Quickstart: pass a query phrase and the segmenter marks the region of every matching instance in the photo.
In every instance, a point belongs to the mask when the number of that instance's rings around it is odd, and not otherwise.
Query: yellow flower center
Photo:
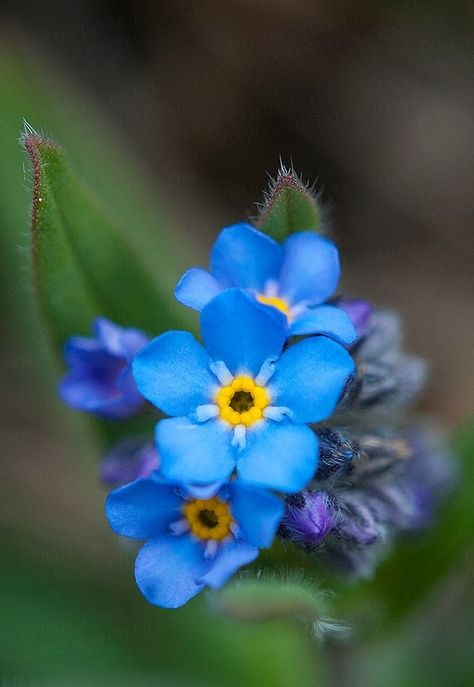
[[[215,401],[219,408],[219,414],[222,419],[235,426],[241,424],[248,426],[261,419],[263,415],[263,410],[270,404],[270,399],[265,388],[257,385],[251,377],[240,375],[233,379],[232,384],[220,388],[215,397]]]
[[[290,314],[290,308],[287,302],[283,299],[278,297],[267,296],[260,294],[257,296],[257,300],[263,304],[272,306],[284,313],[288,317]]]
[[[207,499],[197,499],[186,503],[183,509],[184,515],[190,527],[192,533],[199,538],[208,540],[210,539],[221,540],[228,536],[233,519],[228,504],[215,497]]]

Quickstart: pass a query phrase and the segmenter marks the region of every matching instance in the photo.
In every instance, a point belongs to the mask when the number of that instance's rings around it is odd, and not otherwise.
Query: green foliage
[[[29,539],[2,532],[2,569],[0,573],[0,603],[3,611],[0,623],[0,669],[4,679],[35,680],[34,685],[163,685],[250,687],[268,684],[274,687],[286,687],[291,684],[309,687],[315,684],[311,678],[311,646],[292,626],[282,621],[274,621],[262,626],[237,623],[211,613],[202,596],[178,611],[167,611],[151,606],[141,596],[135,586],[132,573],[134,551],[127,558],[109,550],[105,561],[82,561],[62,550]]]
[[[314,579],[304,577],[301,572],[293,574],[269,572],[265,574],[261,572],[255,577],[241,575],[234,583],[229,584],[216,596],[215,607],[222,613],[237,620],[248,622],[263,622],[280,618],[298,621],[308,628],[313,636],[322,639],[327,636],[347,635],[348,627],[343,623],[332,619],[328,593],[319,588]]]
[[[256,223],[258,227],[278,241],[282,241],[294,232],[306,230],[313,230],[319,233],[325,233],[322,220],[322,214],[316,198],[314,192],[305,185],[292,169],[288,170],[283,166],[278,173],[276,179],[271,185],[260,208]]]
[[[33,262],[33,281],[55,345],[58,349],[71,334],[89,334],[93,318],[101,314],[120,324],[140,328],[153,334],[161,326],[172,327],[174,320],[168,304],[172,301],[169,293],[163,293],[147,274],[143,264],[124,237],[119,225],[76,177],[59,146],[53,142],[40,136],[27,125],[21,140],[31,160],[33,172],[32,244]],[[161,260],[157,254],[157,267]]]

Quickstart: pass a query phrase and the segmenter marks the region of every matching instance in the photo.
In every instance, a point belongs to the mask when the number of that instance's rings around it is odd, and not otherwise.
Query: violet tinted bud
[[[131,438],[123,440],[111,448],[104,457],[100,466],[99,473],[100,479],[105,486],[113,488],[126,484],[140,478],[147,477],[155,470],[159,469],[159,458],[155,447],[152,442],[146,442],[141,438]]]
[[[325,491],[311,492],[304,491],[287,498],[286,511],[281,524],[280,535],[304,546],[310,548],[320,545],[335,528],[338,520],[338,510],[336,500]]]
[[[372,305],[367,301],[360,299],[341,298],[336,300],[335,305],[344,311],[350,318],[357,332],[358,340],[364,337],[368,329],[373,310]]]
[[[121,419],[130,417],[144,409],[145,401],[137,388],[131,372],[131,363],[134,355],[148,343],[148,338],[144,333],[134,329],[124,328],[104,318],[97,318],[93,324],[94,337],[73,336],[66,342],[64,354],[68,369],[59,386],[59,393],[62,399],[74,409],[91,413],[100,417],[111,419]]]

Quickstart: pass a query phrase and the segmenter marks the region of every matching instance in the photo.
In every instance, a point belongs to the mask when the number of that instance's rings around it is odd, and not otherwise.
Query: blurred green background
[[[0,439],[2,448],[0,516],[0,677],[2,686],[185,685],[378,686],[471,685],[474,680],[472,641],[474,636],[472,555],[474,433],[468,422],[474,399],[473,237],[474,107],[471,85],[473,13],[471,3],[318,2],[134,2],[80,0],[42,4],[4,0],[0,7],[0,249],[2,320]],[[465,473],[459,492],[446,507],[435,530],[418,541],[404,544],[381,568],[374,580],[338,593],[334,613],[356,627],[350,644],[314,645],[304,629],[291,621],[243,624],[216,616],[203,598],[177,612],[162,611],[145,604],[132,580],[133,551],[109,532],[103,514],[104,492],[96,480],[98,447],[82,420],[63,409],[55,397],[56,375],[33,303],[29,266],[30,167],[17,139],[24,121],[62,144],[75,171],[118,221],[166,299],[183,269],[203,261],[219,227],[254,213],[269,173],[275,174],[280,157],[318,184],[343,255],[345,291],[398,309],[404,317],[409,348],[430,360],[433,375],[421,409],[439,416],[450,430]],[[318,579],[323,588],[340,588],[328,575]],[[165,316],[190,320],[189,316],[177,309]],[[157,314],[157,332],[166,325],[162,311]]]

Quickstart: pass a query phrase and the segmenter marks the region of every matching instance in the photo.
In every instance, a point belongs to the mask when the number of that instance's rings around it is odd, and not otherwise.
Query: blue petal
[[[201,316],[201,334],[206,347],[211,357],[216,361],[223,361],[233,374],[241,372],[256,375],[266,359],[276,357],[281,353],[287,334],[286,317],[276,309],[261,305],[244,292],[237,289],[229,289],[218,296],[203,309]]]
[[[102,317],[98,317],[94,322],[94,331],[98,340],[103,348],[113,355],[121,357],[130,362],[134,354],[138,352],[150,339],[142,332],[138,330],[130,328],[124,328]]]
[[[213,276],[203,269],[193,268],[184,273],[177,285],[175,291],[175,296],[177,300],[187,306],[199,311],[219,293],[221,292],[222,288]]]
[[[298,425],[288,422],[278,423],[266,420],[248,431],[246,447],[242,449],[238,456],[237,466],[238,474],[243,481],[258,486],[289,493],[302,489],[314,475],[317,466],[318,448],[317,438],[310,428],[305,425]]]
[[[239,537],[257,547],[270,547],[284,512],[284,505],[280,499],[268,492],[242,484],[238,479],[230,484],[230,505],[232,514],[239,528]]]
[[[233,470],[235,463],[234,453],[231,443],[232,435],[228,427],[218,420],[211,420],[202,424],[195,424],[186,418],[173,418],[160,421],[156,429],[156,439],[161,461],[161,471],[167,479],[183,483],[208,484],[225,480]]]
[[[144,478],[121,487],[113,491],[108,495],[105,508],[107,518],[111,527],[117,534],[136,539],[147,539],[155,536],[160,532],[165,531],[170,524],[180,518],[180,510],[183,504],[183,499],[176,492],[175,487],[165,484],[160,484],[152,479]]]
[[[331,415],[354,368],[354,362],[346,350],[339,344],[326,337],[318,336],[303,340],[288,348],[282,355],[275,365],[275,372],[270,381],[269,390],[275,405],[289,407],[294,421],[300,423],[312,423],[325,419]]]
[[[153,340],[137,354],[133,362],[133,374],[138,388],[144,397],[168,415],[190,415],[198,405],[209,403],[217,383],[209,368],[210,361],[206,352],[189,332],[169,331]]]
[[[135,563],[135,576],[137,584],[145,598],[152,604],[166,608],[176,608],[182,606],[191,598],[201,591],[204,585],[196,581],[207,573],[210,563],[204,556],[204,550],[201,543],[188,536],[162,535],[150,541],[140,550]]]
[[[283,253],[281,246],[268,236],[255,229],[249,224],[242,222],[223,229],[213,247],[210,260],[211,273],[223,287],[233,287],[262,289],[268,280],[277,278],[282,263]]]
[[[289,237],[284,244],[284,259],[280,277],[280,294],[294,304],[303,301],[314,306],[325,301],[334,291],[338,283],[340,270],[337,248],[333,243],[311,231],[296,233]]]
[[[328,305],[322,305],[311,308],[307,308],[300,317],[293,321],[290,327],[291,334],[295,335],[318,334],[322,334],[334,339],[345,345],[352,343],[358,337],[354,326],[348,315],[342,309]]]
[[[207,574],[200,578],[199,581],[213,588],[218,588],[224,585],[227,580],[240,568],[256,559],[259,552],[258,548],[244,541],[240,540],[231,539],[222,544],[214,560],[214,564]]]

